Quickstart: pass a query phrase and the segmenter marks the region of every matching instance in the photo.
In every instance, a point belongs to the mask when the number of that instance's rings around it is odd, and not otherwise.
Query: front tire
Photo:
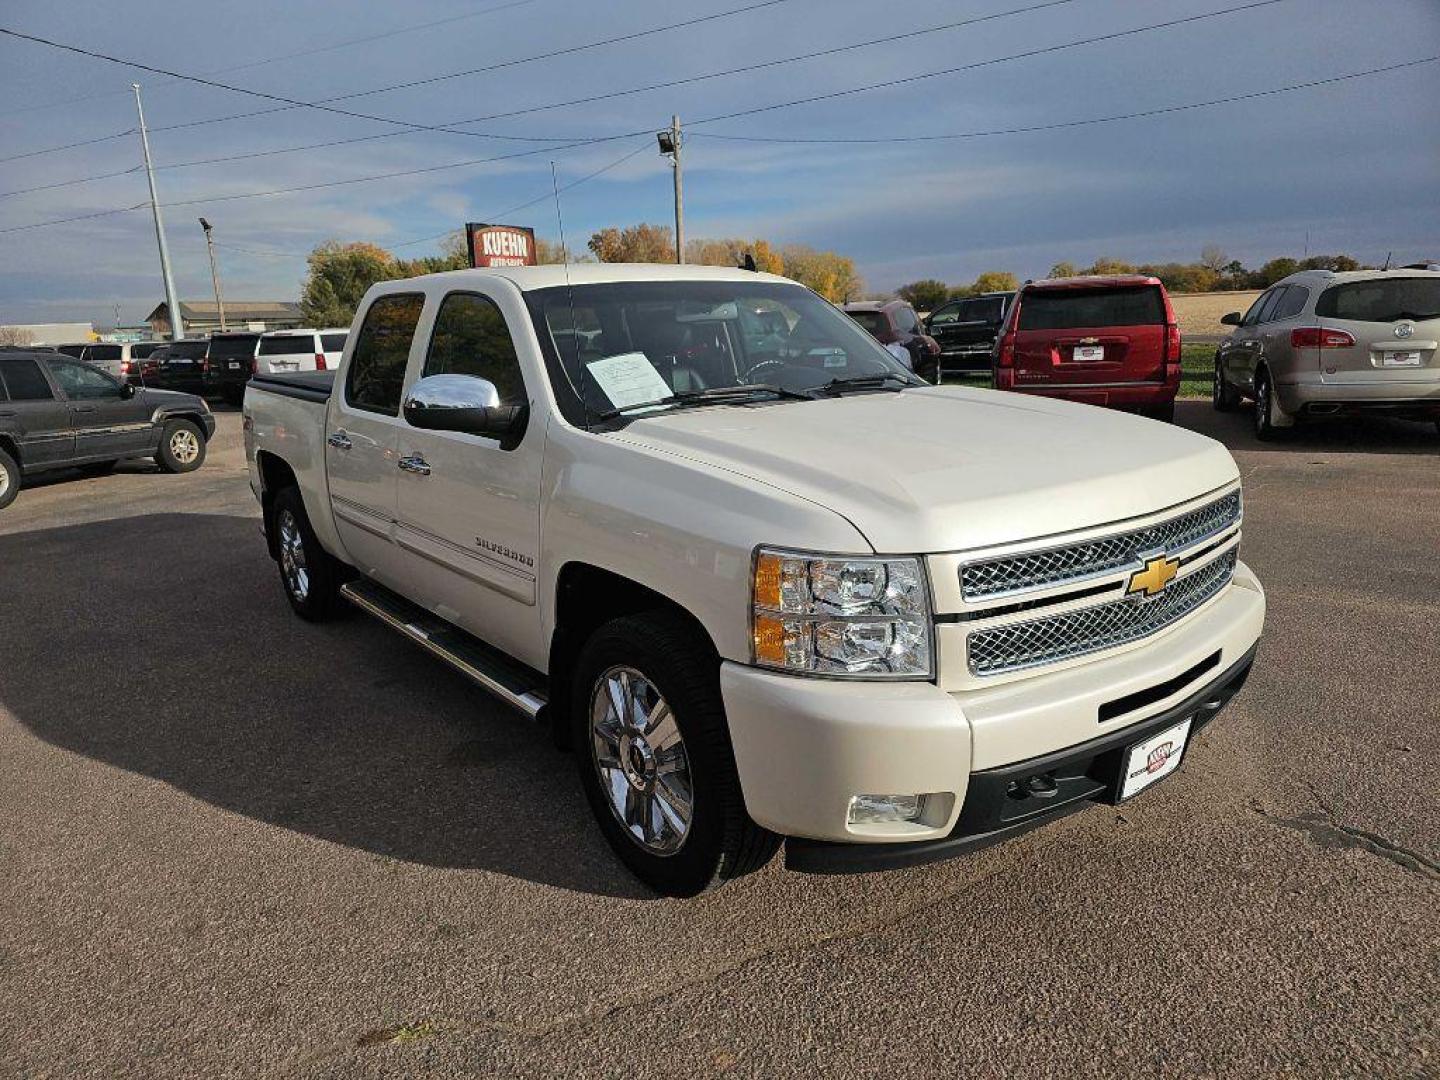
[[[162,432],[159,448],[155,456],[156,463],[166,472],[176,474],[194,471],[203,464],[206,456],[206,439],[199,426],[188,420],[173,420],[166,424]]]
[[[4,450],[0,448],[0,511],[9,506],[17,498],[21,485],[21,473],[17,462]]]
[[[277,493],[270,517],[271,539],[286,596],[294,612],[306,621],[321,622],[334,617],[340,608],[341,600],[339,591],[342,583],[342,565],[325,551],[316,537],[307,516],[301,494],[297,488],[289,487]]]
[[[658,894],[691,897],[718,883],[762,868],[776,852],[781,838],[751,821],[745,810],[719,688],[719,664],[708,642],[681,616],[663,611],[615,619],[594,632],[577,659],[571,698],[573,743],[583,787],[601,831],[619,859]]]

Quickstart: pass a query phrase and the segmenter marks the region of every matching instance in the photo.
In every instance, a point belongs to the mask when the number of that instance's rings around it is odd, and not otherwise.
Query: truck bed
[[[254,374],[249,382],[257,388],[275,394],[308,401],[323,402],[328,401],[334,384],[335,371],[327,370],[281,374]]]

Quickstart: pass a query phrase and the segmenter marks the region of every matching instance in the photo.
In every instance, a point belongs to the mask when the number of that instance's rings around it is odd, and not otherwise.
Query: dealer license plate
[[[241,364],[237,361],[232,361],[227,364],[228,369],[233,370],[240,370]]]
[[[1191,725],[1191,719],[1185,721],[1130,747],[1126,757],[1119,798],[1123,801],[1135,795],[1172,772],[1179,766]]]
[[[1104,358],[1104,347],[1100,345],[1078,345],[1073,348],[1072,358],[1073,362],[1101,362]]]
[[[1416,351],[1385,351],[1381,358],[1382,366],[1389,367],[1404,367],[1421,366],[1422,360],[1421,352]]]

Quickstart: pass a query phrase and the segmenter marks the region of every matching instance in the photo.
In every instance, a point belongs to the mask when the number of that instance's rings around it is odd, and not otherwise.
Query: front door
[[[67,462],[73,457],[74,440],[67,403],[58,397],[37,360],[29,357],[0,355],[0,430],[12,433],[17,441],[22,468],[29,469]]]
[[[402,580],[402,560],[394,538],[397,480],[397,443],[402,389],[424,301],[423,293],[381,295],[368,307],[343,384],[335,386],[327,413],[325,456],[331,508],[336,529],[351,564],[370,577],[398,589]]]
[[[542,664],[535,616],[543,430],[533,417],[518,444],[502,446],[498,440],[485,436],[402,427],[398,448],[401,462],[410,464],[399,472],[397,541],[407,554],[407,580],[416,584],[417,598],[430,609],[523,660]],[[419,376],[446,374],[474,376],[495,384],[503,405],[526,405],[530,397],[509,324],[496,299],[479,290],[448,293],[437,310]]]
[[[128,397],[119,380],[91,366],[76,361],[56,359],[49,361],[51,372],[68,402],[71,428],[75,436],[74,456],[76,460],[118,458],[146,453],[154,450],[156,435],[151,418],[154,406],[147,402],[143,391]]]

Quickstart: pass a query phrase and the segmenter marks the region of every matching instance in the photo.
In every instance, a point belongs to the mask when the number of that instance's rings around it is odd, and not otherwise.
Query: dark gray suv
[[[215,431],[215,419],[202,398],[188,394],[136,388],[99,369],[61,354],[19,349],[0,349],[0,510],[14,501],[24,478],[47,470],[78,466],[99,474],[108,471],[124,458],[151,457],[168,473],[194,471],[204,462],[207,442]]]

